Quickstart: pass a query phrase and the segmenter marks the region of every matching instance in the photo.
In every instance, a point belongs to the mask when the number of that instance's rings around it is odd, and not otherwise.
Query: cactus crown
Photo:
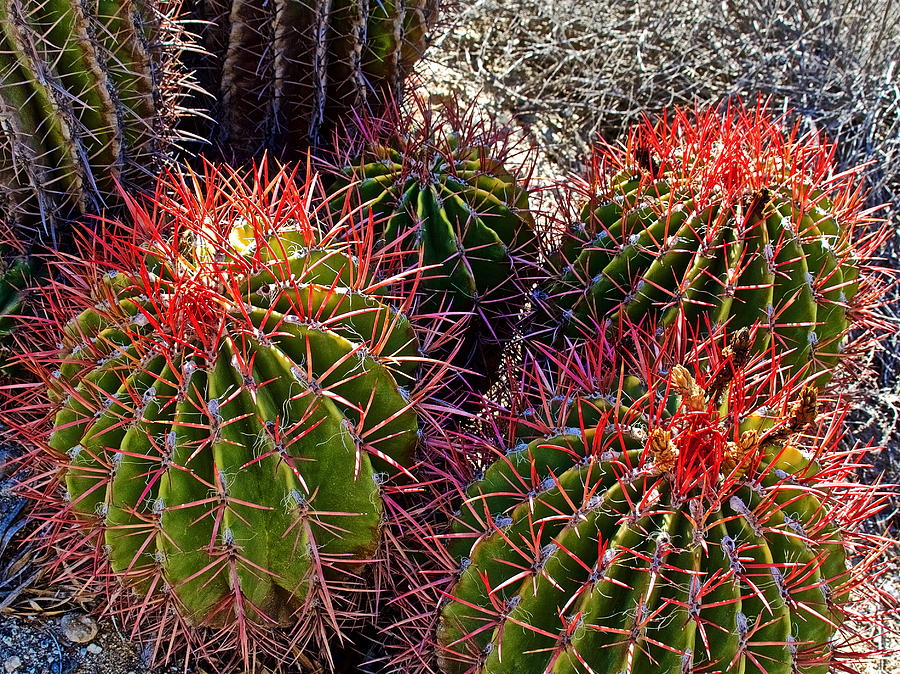
[[[47,518],[59,537],[73,536],[70,557],[93,556],[145,598],[120,609],[156,635],[174,631],[193,641],[196,627],[213,630],[194,645],[196,653],[221,649],[248,662],[258,643],[279,654],[312,640],[327,657],[330,638],[349,620],[364,617],[365,567],[375,561],[385,515],[383,495],[409,479],[419,437],[417,409],[425,388],[418,385],[419,341],[403,311],[409,305],[386,294],[391,278],[376,282],[368,260],[372,242],[348,237],[340,226],[324,230],[312,203],[313,181],[299,187],[284,170],[271,179],[262,171],[251,184],[209,168],[208,175],[172,178],[173,195],[159,194],[151,212],[129,203],[138,243],[97,235],[102,251],[80,269],[81,286],[67,288],[69,299],[58,313],[78,316],[61,323],[63,348],[48,386],[56,412],[45,451],[64,471],[67,504],[57,503]],[[273,647],[272,628],[285,626],[284,648]],[[56,486],[51,482],[41,498],[53,502]]]
[[[801,137],[770,116],[763,104],[752,110],[739,105],[693,112],[676,109],[670,121],[646,122],[632,129],[625,147],[599,146],[594,155],[588,201],[551,263],[553,280],[545,289],[544,330],[574,335],[591,334],[605,321],[638,320],[650,313],[664,329],[674,329],[687,337],[713,333],[724,324],[731,333],[743,327],[753,328],[756,351],[791,352],[782,362],[794,372],[812,374],[833,368],[845,346],[844,339],[851,325],[866,326],[872,323],[871,313],[883,286],[872,273],[874,254],[888,232],[862,205],[863,195],[854,171],[837,174],[832,163],[833,150],[819,137]]]
[[[880,570],[872,564],[885,542],[870,540],[857,529],[860,522],[884,504],[869,486],[864,496],[851,480],[860,451],[839,451],[838,413],[818,427],[810,426],[816,410],[814,389],[787,386],[762,409],[752,405],[773,381],[752,383],[744,375],[736,352],[723,356],[713,346],[701,359],[710,366],[674,366],[661,375],[657,361],[637,379],[614,373],[601,376],[600,392],[618,381],[611,395],[596,393],[597,374],[582,354],[558,359],[563,368],[558,379],[536,370],[528,410],[496,414],[498,433],[492,441],[472,439],[471,448],[486,448],[493,458],[466,488],[446,542],[457,565],[440,610],[436,633],[438,666],[442,672],[646,672],[737,671],[766,673],[823,672],[845,655],[836,633],[854,601],[873,589]],[[854,554],[861,553],[860,566],[845,566]]]

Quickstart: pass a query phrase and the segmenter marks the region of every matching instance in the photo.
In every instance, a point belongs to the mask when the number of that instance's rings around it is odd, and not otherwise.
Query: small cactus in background
[[[143,2],[120,0],[84,3],[61,0],[18,2],[6,0],[0,4],[0,177],[0,219],[52,235],[58,223],[86,212],[96,213],[118,201],[117,182],[127,185],[144,185],[177,140],[173,131],[185,80],[176,63],[181,46],[181,31],[166,0]]]
[[[56,287],[62,351],[54,360],[35,358],[35,367],[56,368],[47,377],[52,420],[30,428],[51,481],[33,486],[52,546],[64,544],[60,566],[89,558],[87,583],[108,588],[105,568],[138,595],[113,591],[109,604],[157,642],[157,658],[164,658],[173,634],[187,640],[190,649],[247,664],[260,652],[309,666],[330,660],[330,648],[343,642],[342,627],[366,617],[366,567],[375,563],[389,510],[386,499],[412,477],[420,431],[417,411],[427,388],[440,380],[442,367],[422,373],[430,384],[419,386],[419,338],[404,313],[409,303],[389,296],[368,265],[371,241],[349,238],[311,207],[314,181],[300,187],[284,170],[271,179],[262,171],[251,184],[207,166],[207,177],[177,177],[158,194],[150,212],[129,201],[135,240],[98,233],[86,262],[60,261],[72,283]]]
[[[470,359],[464,364],[489,377],[496,365],[483,360],[499,355],[499,348],[485,354],[483,343],[507,339],[525,299],[520,288],[523,273],[537,262],[538,243],[529,203],[529,174],[525,166],[527,160],[506,131],[476,121],[453,104],[437,109],[415,98],[398,126],[386,141],[372,144],[359,156],[347,162],[333,186],[335,209],[348,206],[370,213],[382,235],[383,251],[409,268],[423,268],[418,288],[425,308],[473,314],[470,345],[461,352]]]
[[[691,369],[677,364],[661,375],[662,360],[650,359],[635,368],[641,377],[623,376],[590,341],[575,353],[555,357],[556,372],[525,367],[524,390],[510,408],[485,415],[482,432],[452,441],[447,452],[485,457],[470,463],[475,477],[454,502],[438,498],[452,523],[451,532],[433,536],[445,540],[445,586],[434,566],[424,565],[416,581],[428,599],[395,625],[393,632],[406,640],[405,671],[427,671],[423,663],[446,674],[490,672],[602,672],[640,674],[702,671],[823,674],[852,654],[841,649],[859,645],[858,625],[838,634],[846,615],[858,616],[856,602],[877,599],[882,552],[891,543],[861,532],[860,523],[885,505],[879,485],[855,485],[852,475],[864,448],[848,452],[839,446],[841,413],[829,412],[817,426],[814,388],[776,385],[778,373],[707,343],[690,357]],[[747,407],[764,390],[781,390],[763,408]],[[440,607],[429,621],[427,607],[439,600]],[[426,656],[429,640],[436,652],[430,665]],[[745,378],[745,369],[772,374]],[[636,364],[649,350],[636,348]]]
[[[35,259],[23,250],[19,241],[8,228],[6,232],[0,232],[0,309],[0,377],[18,379],[24,372],[20,365],[20,355],[15,335],[16,329],[21,328],[16,318],[29,310],[26,306],[29,288],[33,282],[36,266]]]
[[[674,329],[688,339],[713,333],[723,325],[733,334],[743,327],[755,328],[755,350],[784,353],[783,363],[794,373],[816,374],[831,369],[839,359],[849,328],[867,325],[881,288],[873,273],[873,258],[887,231],[862,204],[863,197],[854,172],[836,174],[831,160],[833,152],[820,137],[799,137],[759,108],[728,107],[691,112],[676,109],[670,121],[646,122],[632,129],[625,147],[602,145],[595,151],[590,197],[550,263],[551,280],[538,295],[539,334],[576,337],[594,334],[605,322],[638,321],[650,314],[663,329]]]
[[[284,0],[191,0],[184,5],[184,20],[194,23],[206,54],[188,55],[188,61],[197,71],[201,84],[214,98],[198,98],[197,106],[209,107],[213,127],[198,132],[201,138],[211,139],[214,147],[209,154],[220,152],[228,160],[244,161],[267,150],[281,158],[297,157],[306,147],[330,140],[329,134],[370,115],[378,115],[387,106],[402,99],[403,82],[425,50],[427,33],[437,14],[437,0],[396,1],[392,0],[318,0],[303,2]]]

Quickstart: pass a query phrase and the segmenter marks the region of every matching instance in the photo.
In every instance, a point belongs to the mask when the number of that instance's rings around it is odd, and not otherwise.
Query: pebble
[[[60,622],[63,633],[68,640],[74,643],[87,643],[94,639],[98,631],[98,626],[96,622],[88,616],[80,614],[68,614],[63,616]]]
[[[95,643],[92,643],[87,646],[87,652],[97,656],[99,654],[103,651],[102,647]]]
[[[22,666],[22,662],[19,657],[14,655],[4,661],[3,666],[6,672],[9,674],[16,671]]]

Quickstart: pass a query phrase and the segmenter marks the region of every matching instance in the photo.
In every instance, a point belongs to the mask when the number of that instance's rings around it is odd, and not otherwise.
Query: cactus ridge
[[[820,373],[819,381],[824,383],[844,348],[844,340],[851,325],[862,321],[871,295],[866,289],[872,237],[865,229],[875,222],[861,209],[859,188],[852,175],[833,176],[830,153],[820,139],[798,139],[766,116],[765,110],[729,109],[725,111],[677,112],[672,122],[633,129],[627,148],[600,147],[594,159],[598,175],[593,194],[551,265],[554,280],[547,286],[544,329],[573,336],[593,332],[602,321],[638,321],[651,314],[660,328],[703,336],[725,325],[731,333],[756,326],[755,350],[790,353],[783,362],[793,372]]]
[[[410,2],[353,0],[317,0],[313,2],[241,0],[190,3],[186,16],[202,24],[198,31],[207,55],[198,59],[201,83],[220,103],[210,111],[219,124],[208,137],[240,161],[269,148],[281,156],[327,140],[338,119],[352,124],[352,115],[361,116],[381,109],[389,99],[401,100],[403,81],[426,48],[426,33],[437,12],[436,0],[414,0]]]
[[[234,177],[216,175],[194,195],[193,175],[175,183],[176,196],[161,199],[166,230],[141,206],[130,206],[143,244],[127,246],[119,238],[103,244],[111,254],[89,297],[80,291],[66,311],[81,305],[81,313],[62,326],[64,347],[48,387],[58,406],[45,449],[65,468],[66,507],[51,518],[71,530],[73,514],[88,537],[76,550],[91,545],[116,576],[146,599],[127,609],[140,625],[150,607],[173,606],[178,613],[161,611],[162,619],[186,629],[213,628],[211,643],[248,662],[255,644],[270,644],[274,627],[286,628],[284,647],[266,646],[266,651],[289,653],[293,645],[314,641],[327,658],[330,634],[341,638],[341,625],[364,616],[365,567],[375,561],[386,516],[382,493],[411,478],[419,436],[419,340],[400,305],[374,280],[365,242],[338,243],[340,227],[322,232],[307,211],[309,195],[293,188],[285,174],[247,186]]]
[[[89,211],[95,212],[118,201],[116,183],[141,184],[178,139],[171,129],[183,93],[173,83],[185,80],[175,63],[181,46],[181,29],[164,3],[105,0],[87,4],[70,0],[41,0],[37,2],[3,1],[0,5],[0,110],[4,122],[0,134],[0,178],[5,186],[1,213],[6,220],[52,232],[56,222]]]
[[[869,594],[876,573],[865,553],[851,565],[851,556],[868,546],[854,528],[877,507],[869,497],[854,498],[853,471],[828,420],[822,430],[806,430],[816,411],[815,389],[789,386],[759,409],[741,370],[726,370],[731,358],[707,353],[703,358],[718,368],[703,375],[680,366],[661,376],[655,362],[642,378],[616,376],[620,390],[588,386],[592,377],[571,377],[578,354],[557,357],[570,369],[557,380],[535,373],[538,395],[529,394],[534,407],[498,413],[495,439],[469,438],[474,454],[486,450],[484,467],[461,493],[449,533],[439,535],[456,564],[433,631],[438,670],[446,673],[505,672],[736,672],[824,674],[845,656],[839,631],[860,583]],[[720,402],[721,372],[730,372],[725,402]]]

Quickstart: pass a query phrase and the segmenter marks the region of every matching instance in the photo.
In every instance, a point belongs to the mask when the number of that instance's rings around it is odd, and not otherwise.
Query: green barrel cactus
[[[202,86],[213,98],[199,97],[196,106],[208,108],[212,126],[197,131],[228,159],[246,160],[267,150],[279,157],[298,157],[307,147],[329,142],[331,133],[353,125],[355,119],[378,114],[395,101],[402,100],[403,82],[427,47],[427,32],[437,16],[437,0],[416,0],[401,2],[394,0],[310,0],[302,3],[294,0],[192,0],[184,5],[184,19],[193,23],[205,53],[188,55],[187,62],[196,70]]]
[[[831,439],[819,439],[811,455],[790,442],[816,415],[815,389],[804,388],[790,410],[772,400],[766,418],[740,406],[741,395],[731,395],[720,409],[719,392],[707,394],[715,376],[701,386],[685,368],[678,365],[651,395],[638,379],[626,376],[613,394],[582,393],[564,384],[546,392],[539,407],[509,417],[512,433],[494,442],[494,460],[464,491],[447,540],[448,552],[460,564],[439,613],[436,635],[438,668],[444,673],[657,673],[714,672],[774,674],[825,674],[833,661],[834,640],[853,584],[878,578],[864,563],[848,573],[851,511],[859,512],[861,503],[846,480],[854,471]]]
[[[510,337],[525,299],[522,288],[537,258],[538,244],[533,217],[529,209],[529,175],[524,168],[526,160],[504,130],[474,124],[451,106],[436,111],[420,100],[414,114],[410,110],[392,138],[367,148],[361,155],[345,163],[331,187],[334,209],[347,211],[348,204],[363,222],[369,214],[381,235],[381,254],[388,264],[401,269],[422,268],[416,287],[409,290],[422,298],[421,309],[426,312],[446,311],[473,316],[454,362],[473,371],[467,377],[467,386],[482,391],[498,369],[500,350],[495,344]]]
[[[548,282],[539,293],[541,333],[573,337],[593,333],[606,321],[652,322],[657,330],[676,330],[687,338],[711,333],[723,326],[731,333],[756,326],[755,350],[785,352],[783,363],[795,373],[813,374],[831,369],[839,359],[850,325],[864,325],[874,300],[866,288],[871,237],[865,233],[872,221],[863,211],[853,176],[834,177],[827,148],[817,139],[799,140],[759,112],[733,109],[692,114],[679,110],[671,123],[647,124],[633,131],[627,148],[600,147],[594,160],[599,174],[579,220],[552,259]]]
[[[515,282],[525,267],[536,260],[538,244],[529,204],[527,161],[505,129],[477,125],[453,105],[437,109],[418,99],[405,112],[401,124],[389,140],[368,147],[360,156],[346,162],[331,187],[337,209],[349,202],[362,206],[362,215],[370,213],[380,228],[385,249],[403,259],[405,265],[426,267],[421,286],[436,305],[495,316],[514,314],[523,300]]]
[[[52,232],[58,222],[117,203],[117,183],[142,185],[177,139],[172,129],[183,89],[177,85],[186,79],[176,66],[182,33],[162,1],[103,0],[87,3],[65,0],[28,2],[0,1],[0,138],[0,220]]]
[[[212,182],[196,189],[194,176],[175,184],[176,196],[158,204],[165,226],[134,205],[132,214],[144,239],[132,244],[114,239],[105,257],[86,263],[86,269],[110,269],[97,280],[90,299],[79,289],[83,311],[62,326],[64,348],[48,384],[57,409],[45,449],[64,470],[65,505],[52,518],[98,542],[85,555],[101,550],[111,572],[136,592],[138,610],[163,605],[187,628],[210,628],[247,662],[256,643],[275,653],[273,629],[281,627],[286,651],[295,643],[315,642],[306,655],[311,662],[328,660],[329,642],[345,622],[366,615],[353,605],[366,594],[363,570],[375,560],[386,515],[381,495],[386,486],[411,475],[419,437],[417,372],[420,360],[417,337],[402,308],[374,282],[364,249],[336,241],[336,229],[322,235],[307,215],[307,196],[289,185],[286,174],[251,187],[213,173]]]

